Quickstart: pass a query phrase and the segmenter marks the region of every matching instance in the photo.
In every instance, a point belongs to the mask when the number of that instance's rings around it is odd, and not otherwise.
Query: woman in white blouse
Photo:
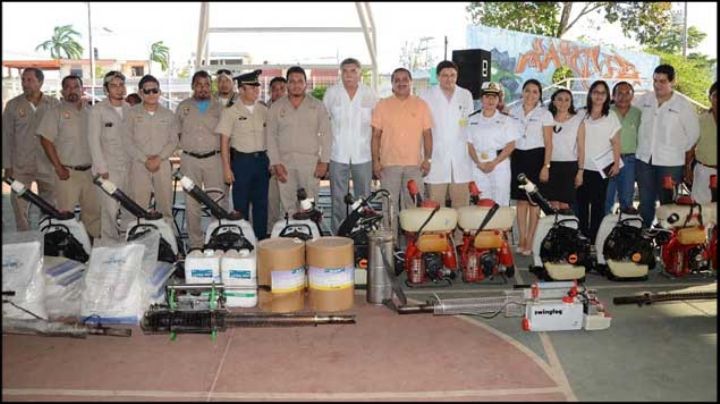
[[[621,124],[615,113],[610,110],[610,89],[605,81],[597,80],[591,86],[588,93],[586,111],[584,120],[585,130],[585,157],[583,166],[584,170],[582,184],[577,191],[577,203],[576,210],[579,220],[580,229],[593,243],[603,217],[608,177],[618,175],[620,168],[620,147],[619,136]]]
[[[554,118],[552,158],[548,182],[540,186],[541,192],[555,209],[567,209],[576,203],[576,188],[582,185],[583,176],[585,132],[583,120],[584,113],[578,114],[574,107],[572,93],[567,89],[561,88],[552,95],[548,109]]]
[[[511,157],[511,198],[517,200],[517,219],[519,231],[519,242],[517,250],[520,254],[528,256],[532,254],[533,237],[536,229],[539,217],[539,207],[530,205],[526,193],[518,188],[517,174],[523,173],[535,184],[543,183],[549,181],[549,172],[552,153],[552,134],[553,118],[549,111],[542,106],[542,87],[539,81],[530,78],[523,84],[522,95],[523,102],[511,108],[509,112],[510,116],[518,119],[522,128],[522,135],[516,142],[516,146]]]

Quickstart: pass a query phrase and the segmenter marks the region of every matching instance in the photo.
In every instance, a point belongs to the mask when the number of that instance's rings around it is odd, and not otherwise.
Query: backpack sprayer
[[[389,192],[384,189],[380,189],[371,193],[366,197],[361,197],[354,201],[352,196],[349,192],[344,199],[348,209],[352,209],[346,216],[345,220],[341,223],[338,229],[337,236],[352,238],[354,245],[354,258],[355,266],[367,270],[370,244],[369,237],[370,233],[383,227],[383,217],[388,218],[388,224],[386,228],[392,229],[393,209],[391,198]],[[372,207],[372,203],[379,199],[384,199],[383,211],[379,212]]]
[[[304,241],[313,240],[319,238],[322,234],[320,229],[322,222],[322,211],[317,208],[313,198],[309,198],[305,189],[301,188],[296,191],[297,200],[296,203],[297,207],[297,211],[290,216],[288,212],[285,213],[285,217],[277,221],[274,225],[271,234],[272,238],[279,237],[298,238]]]
[[[528,194],[528,198],[538,204],[546,216],[539,219],[534,236],[532,249],[534,266],[529,269],[541,279],[555,281],[584,280],[586,271],[592,267],[592,259],[590,251],[590,241],[579,231],[579,220],[571,210],[557,210],[551,207],[547,201],[539,192],[536,185],[527,178],[524,173],[520,173],[517,178],[521,188]]]
[[[147,210],[143,208],[132,199],[112,182],[97,175],[93,179],[94,183],[108,195],[119,202],[127,211],[138,219],[133,225],[128,227],[126,234],[126,240],[131,241],[136,239],[151,231],[157,231],[160,235],[160,242],[158,256],[158,261],[174,263],[178,260],[178,243],[174,232],[170,225],[165,221],[162,214],[154,210]]]
[[[643,220],[635,208],[619,209],[616,214],[610,213],[604,217],[597,234],[595,246],[597,264],[595,268],[598,272],[612,280],[647,280],[647,270],[655,268],[654,241],[654,231],[643,228]]]
[[[407,238],[407,244],[405,252],[405,270],[407,274],[406,286],[415,287],[424,284],[429,280],[433,282],[430,286],[448,286],[456,276],[457,268],[456,248],[452,237],[452,233],[457,225],[457,210],[443,207],[433,201],[423,201],[414,179],[407,182],[408,191],[415,201],[416,207],[402,210],[399,217],[401,228],[405,231]]]
[[[239,250],[246,249],[252,251],[257,243],[257,240],[252,227],[250,223],[242,217],[241,212],[237,211],[229,212],[212,199],[209,195],[198,186],[188,177],[184,175],[179,170],[174,173],[174,177],[178,179],[184,191],[201,204],[207,207],[215,220],[210,222],[205,232],[205,244],[204,249],[220,250],[225,251],[232,249]]]
[[[712,198],[712,202],[704,206],[697,203],[693,200],[684,184],[675,184],[670,176],[666,176],[663,185],[662,205],[656,209],[656,215],[660,227],[660,231],[664,231],[670,237],[658,238],[665,271],[670,275],[676,277],[682,277],[692,273],[711,271],[717,269],[717,231],[714,227],[709,241],[706,232],[706,223],[716,223],[717,177],[711,176],[710,185]]]
[[[515,215],[514,209],[507,207],[501,207],[491,199],[480,199],[480,191],[473,180],[469,185],[471,200],[471,206],[458,207],[458,225],[463,231],[463,243],[460,249],[460,261],[462,269],[462,278],[464,282],[480,282],[486,279],[491,279],[499,274],[506,283],[508,277],[513,278],[515,270],[512,255],[504,233],[511,228]]]
[[[83,224],[76,219],[73,212],[59,211],[47,201],[29,189],[22,183],[10,177],[3,179],[18,196],[38,207],[45,216],[40,220],[39,227],[44,236],[44,254],[50,256],[63,256],[79,262],[87,262],[90,256],[91,248],[90,239]]]

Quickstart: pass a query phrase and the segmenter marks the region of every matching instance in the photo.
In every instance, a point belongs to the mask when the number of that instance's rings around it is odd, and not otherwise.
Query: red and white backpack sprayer
[[[407,276],[406,285],[410,287],[417,286],[425,283],[429,280],[438,287],[440,283],[444,286],[450,285],[456,276],[457,268],[456,250],[452,235],[457,223],[457,213],[454,209],[442,207],[437,203],[431,200],[423,201],[414,179],[407,182],[408,191],[415,201],[416,207],[402,210],[399,215],[400,225],[406,235],[407,241],[404,266]]]
[[[662,205],[656,209],[656,217],[661,228],[670,233],[669,239],[662,240],[661,236],[657,239],[661,249],[661,256],[666,272],[675,277],[682,277],[689,274],[717,269],[717,231],[713,228],[713,234],[708,241],[706,226],[710,223],[716,223],[716,199],[717,177],[712,175],[710,185],[713,198],[711,204],[701,205],[693,200],[684,184],[675,184],[671,177],[667,175],[664,179],[663,186]]]
[[[491,279],[500,274],[507,283],[507,277],[513,277],[515,271],[513,259],[505,234],[512,226],[515,214],[514,210],[509,207],[500,207],[493,199],[480,198],[481,191],[477,187],[475,182],[470,182],[469,186],[471,198],[471,205],[458,208],[459,226],[463,231],[463,243],[460,249],[462,276],[463,282],[480,282],[486,279]]]

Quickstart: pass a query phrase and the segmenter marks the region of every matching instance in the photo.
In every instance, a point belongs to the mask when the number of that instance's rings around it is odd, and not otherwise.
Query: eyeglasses
[[[159,93],[159,89],[157,88],[151,88],[149,89],[144,89],[142,90],[145,95],[153,94],[157,94]]]

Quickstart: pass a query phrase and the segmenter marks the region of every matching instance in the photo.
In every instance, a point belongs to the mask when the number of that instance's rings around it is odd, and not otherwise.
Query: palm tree
[[[149,70],[151,71],[152,62],[154,61],[160,63],[162,71],[166,71],[168,67],[169,63],[169,49],[162,41],[158,41],[151,45],[150,60],[150,66]]]
[[[83,52],[83,48],[76,40],[74,37],[81,35],[73,29],[72,25],[55,26],[52,38],[38,45],[35,50],[42,48],[44,50],[50,50],[51,59],[59,59],[63,57],[63,53],[67,59],[80,59]]]

